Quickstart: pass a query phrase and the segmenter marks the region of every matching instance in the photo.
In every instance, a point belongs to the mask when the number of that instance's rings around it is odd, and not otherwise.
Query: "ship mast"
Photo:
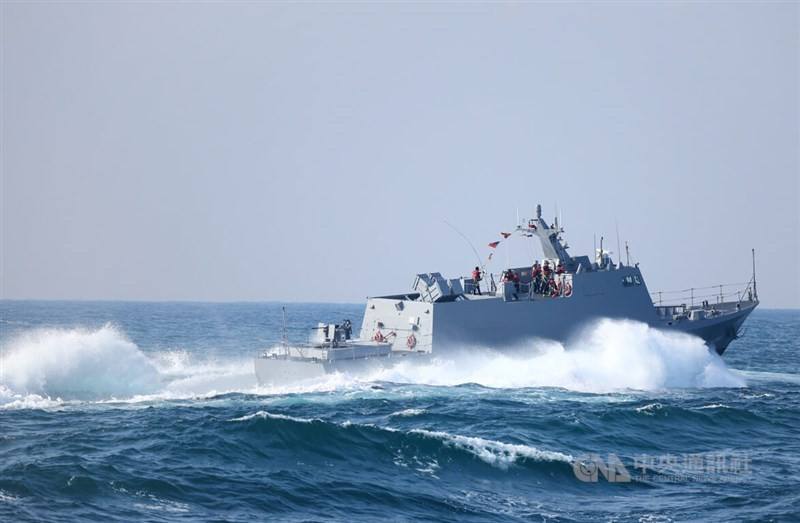
[[[563,244],[559,236],[562,230],[558,224],[558,220],[556,217],[554,226],[551,226],[542,218],[541,205],[537,205],[536,210],[536,218],[528,221],[527,226],[519,225],[517,229],[527,234],[535,234],[540,240],[545,257],[551,259],[557,259],[562,263],[569,268],[573,265],[573,258],[567,253],[567,246]]]

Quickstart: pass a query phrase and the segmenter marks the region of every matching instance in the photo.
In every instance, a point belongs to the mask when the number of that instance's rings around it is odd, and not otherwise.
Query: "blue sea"
[[[509,353],[502,347],[473,348],[415,365],[406,363],[366,375],[336,374],[279,387],[258,387],[251,358],[281,340],[281,303],[0,302],[0,308],[0,521],[378,521],[799,521],[800,512],[800,311],[757,310],[746,323],[746,332],[720,359],[689,335],[668,335],[631,322],[601,321],[567,345],[533,340]],[[362,305],[285,304],[291,342],[303,342],[317,321],[338,322],[347,317],[360,326]]]

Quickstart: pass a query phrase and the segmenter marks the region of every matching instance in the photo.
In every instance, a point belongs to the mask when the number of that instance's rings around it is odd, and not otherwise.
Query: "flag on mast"
[[[499,245],[500,241],[496,241],[488,244],[489,247],[495,249]]]

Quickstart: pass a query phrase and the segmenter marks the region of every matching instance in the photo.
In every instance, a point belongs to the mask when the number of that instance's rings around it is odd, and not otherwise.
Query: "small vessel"
[[[638,264],[614,262],[601,243],[593,258],[570,255],[557,219],[550,225],[541,217],[541,206],[537,206],[536,217],[517,225],[512,234],[540,240],[545,259],[530,266],[512,268],[499,275],[479,270],[475,277],[445,278],[438,272],[417,274],[410,291],[368,298],[359,335],[353,338],[351,323],[317,325],[309,344],[291,347],[286,340],[279,346],[264,352],[255,359],[255,371],[260,384],[274,384],[298,381],[336,371],[358,372],[413,359],[421,360],[454,348],[489,347],[498,350],[532,338],[548,339],[564,342],[574,333],[591,322],[603,318],[635,320],[666,331],[682,331],[702,338],[709,348],[722,355],[730,343],[738,337],[742,324],[759,303],[755,275],[755,257],[753,251],[753,271],[749,282],[650,294]]]

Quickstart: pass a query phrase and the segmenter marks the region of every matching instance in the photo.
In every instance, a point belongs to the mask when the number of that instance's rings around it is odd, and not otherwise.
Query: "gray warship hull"
[[[427,349],[440,351],[467,346],[491,347],[497,349],[535,338],[549,339],[564,342],[591,323],[602,318],[625,319],[642,322],[661,330],[686,332],[701,338],[721,356],[736,337],[742,324],[759,302],[752,299],[693,306],[689,304],[658,306],[653,304],[638,267],[622,267],[602,273],[572,274],[572,295],[568,297],[547,297],[519,292],[518,299],[504,299],[496,294],[470,295],[458,300],[427,303],[416,295],[377,297],[368,300],[361,334],[362,339],[381,329],[408,334],[417,332],[416,336]],[[621,283],[629,279],[642,283],[625,286]],[[408,324],[417,327],[413,331]]]
[[[527,237],[539,236],[545,255],[545,274],[550,263],[559,269],[544,277],[535,267],[519,267],[505,271],[507,281],[497,283],[492,273],[483,281],[470,278],[445,279],[438,273],[418,274],[409,293],[368,298],[359,336],[351,341],[336,325],[320,326],[313,342],[304,347],[272,349],[256,358],[255,369],[260,384],[286,383],[335,372],[364,372],[412,359],[418,360],[464,348],[489,348],[502,351],[514,350],[537,338],[565,342],[595,321],[605,318],[637,321],[663,331],[682,332],[702,338],[710,349],[721,355],[738,335],[745,320],[758,304],[754,268],[751,280],[735,291],[726,294],[722,286],[713,286],[714,292],[702,295],[701,289],[687,289],[689,296],[675,296],[670,304],[663,304],[660,298],[656,301],[648,290],[638,265],[614,264],[601,247],[593,263],[585,256],[571,258],[559,236],[561,229],[549,226],[539,215],[525,227],[518,226],[517,230]]]

